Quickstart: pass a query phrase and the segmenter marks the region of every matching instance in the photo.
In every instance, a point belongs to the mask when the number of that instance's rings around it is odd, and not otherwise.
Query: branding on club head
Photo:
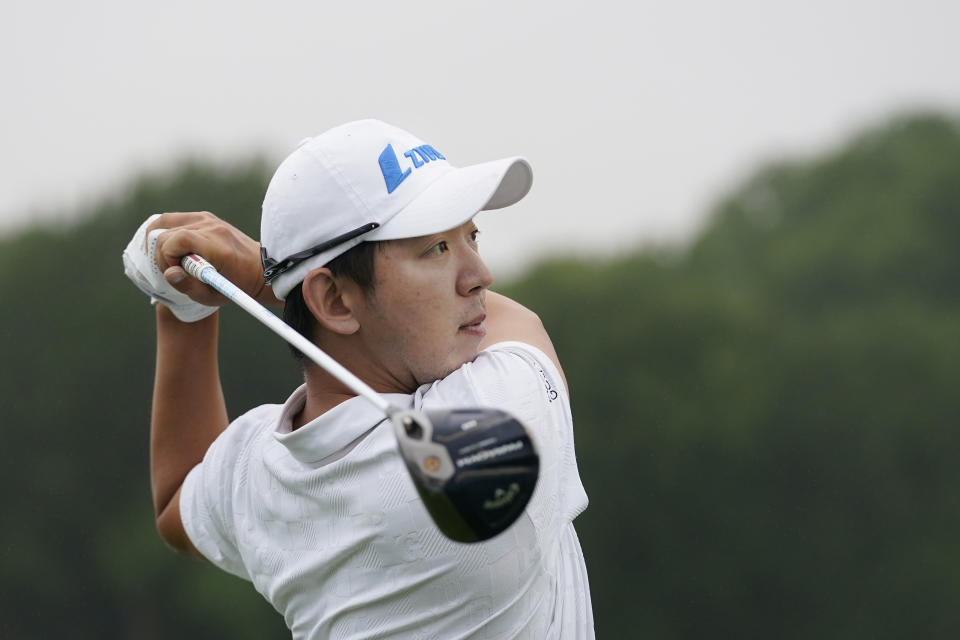
[[[520,450],[524,448],[524,444],[522,440],[518,440],[513,442],[503,444],[493,448],[485,450],[466,456],[456,459],[456,466],[461,468],[481,462],[485,462],[498,457]]]
[[[497,488],[492,499],[485,500],[483,504],[483,508],[488,510],[499,509],[511,503],[520,492],[520,486],[516,483],[511,483],[507,489]]]
[[[464,456],[470,453],[490,446],[497,442],[497,437],[490,437],[463,447],[456,453]]]

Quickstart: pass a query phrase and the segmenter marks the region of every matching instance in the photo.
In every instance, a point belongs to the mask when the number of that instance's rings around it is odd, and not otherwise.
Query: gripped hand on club
[[[155,252],[157,264],[167,282],[178,291],[185,294],[195,301],[208,306],[222,306],[229,302],[227,297],[197,279],[188,277],[181,265],[182,258],[190,254],[199,254],[241,290],[261,304],[275,306],[283,303],[274,296],[272,289],[265,284],[260,257],[259,244],[240,230],[209,212],[171,212],[162,214],[149,225],[148,232],[160,229]]]

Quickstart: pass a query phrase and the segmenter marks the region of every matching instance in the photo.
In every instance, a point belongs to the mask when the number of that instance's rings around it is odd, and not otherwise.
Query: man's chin
[[[442,369],[438,369],[437,372],[426,375],[426,382],[421,382],[421,384],[428,384],[445,378],[462,367],[464,365],[474,361],[480,353],[476,349],[472,354],[463,356],[445,365]]]

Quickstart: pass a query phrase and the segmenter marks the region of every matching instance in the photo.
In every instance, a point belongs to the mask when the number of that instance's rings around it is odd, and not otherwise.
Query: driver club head
[[[487,407],[422,412],[398,411],[391,415],[400,452],[424,504],[440,531],[450,539],[460,542],[476,542],[486,540],[504,531],[522,514],[535,488],[539,470],[539,459],[533,442],[524,426],[507,412]]]

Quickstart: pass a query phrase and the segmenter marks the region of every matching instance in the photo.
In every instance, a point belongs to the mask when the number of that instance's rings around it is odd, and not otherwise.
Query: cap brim
[[[462,224],[482,210],[491,210],[509,206],[519,201],[528,193],[532,185],[532,170],[527,160],[521,157],[514,157],[451,170],[433,183],[396,215],[377,229],[362,238],[368,241],[387,240],[422,236],[449,230]]]

